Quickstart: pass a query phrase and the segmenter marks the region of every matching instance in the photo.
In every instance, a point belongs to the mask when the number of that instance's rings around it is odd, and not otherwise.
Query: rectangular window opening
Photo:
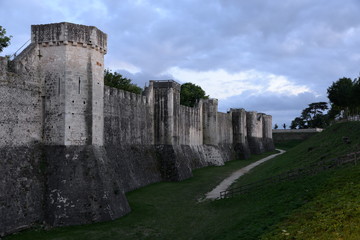
[[[60,77],[58,80],[58,95],[60,95],[60,90],[61,86]]]

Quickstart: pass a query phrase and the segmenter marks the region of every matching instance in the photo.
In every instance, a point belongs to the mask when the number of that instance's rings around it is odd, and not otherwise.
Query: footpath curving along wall
[[[32,26],[32,40],[30,45],[12,61],[0,57],[0,150],[0,236],[39,224],[58,226],[82,224],[116,219],[131,211],[124,193],[153,183],[163,181],[180,181],[192,176],[192,170],[210,165],[222,165],[228,160],[246,158],[251,154],[272,150],[271,116],[254,112],[247,113],[244,109],[232,109],[226,113],[218,113],[218,101],[214,99],[202,100],[193,108],[180,105],[180,84],[172,80],[158,81],[152,80],[141,95],[107,87],[103,84],[104,59],[107,49],[107,35],[94,27],[63,22],[59,23]]]

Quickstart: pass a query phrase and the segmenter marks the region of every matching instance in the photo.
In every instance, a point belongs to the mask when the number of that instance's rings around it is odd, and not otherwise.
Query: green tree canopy
[[[327,126],[328,122],[328,118],[327,114],[324,114],[324,111],[328,110],[328,104],[325,102],[317,102],[309,104],[307,108],[303,109],[300,117],[296,117],[291,123],[290,129],[294,129],[315,128],[323,128]]]
[[[327,89],[328,97],[330,101],[331,102],[337,106],[345,108],[350,106],[352,104],[353,90],[353,84],[354,86],[352,79],[344,77],[335,82]]]
[[[360,107],[360,80],[359,78],[352,80],[353,79],[343,77],[337,81],[332,83],[332,85],[327,89],[328,97],[331,103],[332,108],[331,111],[331,116],[335,118],[337,116],[342,116],[346,118],[352,115],[358,115]]]
[[[360,106],[360,77],[359,77],[353,81],[353,87],[352,98],[354,102],[354,104],[358,109]]]
[[[201,99],[208,99],[209,97],[201,87],[189,82],[181,85],[180,98],[180,104],[183,105],[191,107],[194,107],[196,103],[197,102]]]
[[[6,36],[6,29],[1,26],[0,27],[0,52],[2,52],[4,48],[10,45],[10,40],[12,36]]]
[[[302,129],[306,128],[306,125],[304,119],[303,119],[300,117],[296,117],[291,123],[290,128],[293,129]]]
[[[111,70],[107,69],[105,70],[104,71],[104,84],[107,86],[116,88],[135,93],[140,94],[142,93],[142,88],[141,88],[135,84],[131,83],[132,80],[124,77],[120,74],[116,72],[112,73]]]

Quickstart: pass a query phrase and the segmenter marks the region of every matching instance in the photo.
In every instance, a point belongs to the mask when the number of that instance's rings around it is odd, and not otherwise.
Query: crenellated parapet
[[[90,48],[97,50],[105,54],[107,50],[107,35],[95,27],[69,23],[67,22],[63,22],[59,23],[38,25],[31,25],[31,42],[34,43],[40,44],[44,47],[50,46],[69,45]]]

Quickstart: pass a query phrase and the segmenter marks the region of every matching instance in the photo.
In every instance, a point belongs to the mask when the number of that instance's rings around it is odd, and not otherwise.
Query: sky
[[[105,57],[105,67],[120,73],[143,88],[150,80],[165,80],[172,79],[180,83],[191,82],[202,87],[210,97],[219,99],[219,111],[225,112],[232,108],[244,108],[249,111],[262,112],[273,116],[273,124],[289,126],[292,120],[300,115],[302,110],[313,102],[327,101],[327,88],[341,77],[357,78],[360,74],[360,0],[354,0],[268,0],[253,0],[249,1],[233,0],[78,0],[0,0],[0,26],[6,28],[8,34],[13,36],[10,46],[0,53],[2,56],[12,54],[30,39],[30,25],[65,22],[95,26],[108,34],[108,51]]]

